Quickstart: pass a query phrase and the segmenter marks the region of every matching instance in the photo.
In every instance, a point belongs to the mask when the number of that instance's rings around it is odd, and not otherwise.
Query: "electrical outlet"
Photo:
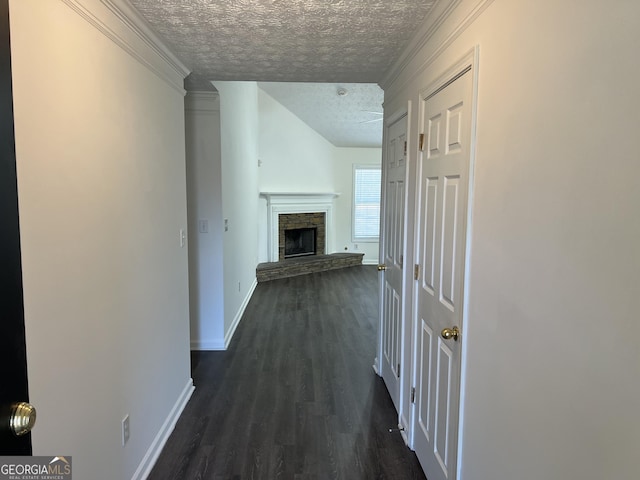
[[[122,422],[122,446],[125,446],[129,439],[130,435],[130,421],[128,413],[123,419]]]

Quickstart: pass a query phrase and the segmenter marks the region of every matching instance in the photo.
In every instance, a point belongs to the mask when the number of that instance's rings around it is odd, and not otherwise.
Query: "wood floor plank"
[[[200,479],[204,480],[291,479],[392,479],[405,480],[425,478],[414,454],[404,444],[399,433],[388,429],[397,427],[397,414],[382,380],[374,374],[371,365],[375,355],[378,323],[377,274],[375,267],[359,266],[262,283],[257,286],[227,352],[192,352],[192,374],[196,389],[150,476],[150,480]]]

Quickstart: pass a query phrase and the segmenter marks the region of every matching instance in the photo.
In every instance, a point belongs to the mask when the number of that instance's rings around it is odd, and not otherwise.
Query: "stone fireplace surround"
[[[325,212],[314,212],[312,213],[306,213],[278,214],[278,261],[284,260],[285,256],[285,230],[307,228],[316,228],[315,255],[326,253],[325,247],[326,229]]]
[[[268,236],[269,242],[268,249],[270,262],[276,262],[283,259],[280,256],[280,222],[279,216],[285,214],[315,214],[313,218],[317,218],[320,213],[324,218],[324,248],[320,249],[316,244],[317,253],[321,254],[333,252],[333,199],[339,195],[335,193],[292,193],[270,192],[261,192],[261,196],[266,197],[267,201],[268,227]],[[318,244],[320,240],[320,232],[318,232]]]

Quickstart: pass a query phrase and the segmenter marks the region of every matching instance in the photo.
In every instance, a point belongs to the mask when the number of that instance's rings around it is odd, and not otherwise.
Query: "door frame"
[[[462,336],[459,381],[458,419],[457,432],[456,479],[461,470],[462,434],[462,427],[464,423],[464,408],[467,362],[467,355],[469,339],[468,335],[470,320],[468,309],[468,302],[470,286],[468,273],[471,260],[471,241],[473,233],[473,216],[476,154],[477,138],[477,122],[479,70],[479,45],[475,45],[460,58],[443,71],[424,88],[419,91],[419,101],[422,102],[436,94],[465,73],[470,72],[472,76],[471,113],[471,121],[467,200],[465,220],[466,226],[466,235],[464,247],[465,262],[462,267],[463,276],[462,320],[461,324]],[[411,303],[411,383],[414,388],[417,384],[419,372],[418,363],[419,352],[416,340],[418,334],[417,330],[418,326],[414,318],[418,308],[417,304],[418,298],[417,292],[418,284],[414,279],[412,288]],[[419,194],[420,188],[418,175],[416,175],[414,189],[414,225],[419,224],[420,209],[417,204],[420,200]],[[409,445],[413,450],[415,443],[415,429],[413,429],[417,414],[417,407],[414,402],[411,406],[410,420]],[[419,231],[414,229],[412,257],[418,259]],[[419,110],[418,132],[425,132],[424,115]],[[418,152],[420,156],[425,152]]]
[[[1,243],[3,250],[2,292],[4,317],[1,330],[3,334],[1,343],[2,357],[0,368],[3,383],[0,401],[0,455],[32,455],[31,433],[16,438],[9,430],[9,421],[11,406],[17,402],[29,402],[25,323],[23,293],[20,227],[17,176],[17,161],[15,145],[15,129],[13,99],[13,82],[11,60],[11,30],[8,0],[0,0],[0,96],[3,100],[0,106],[0,174],[2,186],[0,212],[0,219],[5,230]]]

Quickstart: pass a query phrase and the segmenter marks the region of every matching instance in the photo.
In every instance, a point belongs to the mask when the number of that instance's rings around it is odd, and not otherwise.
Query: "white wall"
[[[338,252],[347,251],[357,253],[364,253],[363,264],[378,264],[379,242],[352,242],[353,190],[353,165],[381,165],[381,148],[335,148],[334,156],[335,188],[342,194],[335,201],[336,206],[335,219],[336,229],[335,244]]]
[[[197,350],[224,349],[224,308],[223,243],[222,183],[221,174],[220,129],[220,110],[218,94],[213,92],[188,92],[185,102],[187,181],[189,228],[189,278],[191,329],[191,348]],[[201,231],[199,222],[206,222],[205,232]]]
[[[478,122],[469,277],[467,321],[463,328],[466,349],[460,459],[462,480],[529,479],[637,479],[637,453],[640,448],[640,418],[634,414],[640,402],[640,353],[636,340],[640,332],[636,310],[640,281],[640,192],[635,183],[640,172],[635,141],[640,109],[640,65],[635,60],[640,33],[637,28],[640,6],[637,2],[518,2],[495,0],[458,38],[447,35],[465,24],[478,1],[464,0],[411,63],[385,86],[385,111],[395,111],[411,100],[418,101],[419,91],[476,44],[480,46]],[[418,138],[417,107],[411,115],[411,138]],[[411,144],[411,155],[416,159],[416,147]]]
[[[332,192],[334,185],[334,168],[332,160],[335,147],[327,140],[261,89],[258,89],[259,112],[260,116],[259,129],[259,156],[261,163],[259,174],[260,191],[281,192]]]
[[[131,478],[149,467],[154,452],[190,394],[187,270],[187,249],[179,246],[179,230],[187,228],[186,209],[183,98],[181,84],[186,71],[177,63],[170,64],[132,32],[98,0],[82,0],[86,15],[95,17],[119,35],[146,65],[125,51],[64,2],[43,2],[39,0],[10,0],[16,145],[30,398],[39,412],[33,435],[34,455],[73,455],[74,477],[96,479]],[[121,446],[121,419],[129,413],[131,438],[125,447]]]
[[[334,201],[333,243],[338,252],[347,250],[354,252],[365,253],[364,262],[377,264],[378,242],[358,243],[357,249],[351,240],[351,221],[353,186],[353,164],[381,164],[381,149],[371,148],[337,148],[264,91],[258,88],[259,110],[259,157],[261,164],[259,171],[259,190],[263,192],[285,192],[336,193],[340,194]],[[268,262],[267,201],[261,197],[259,211],[259,262]]]
[[[223,218],[228,220],[228,231],[224,231],[224,312],[225,346],[227,345],[238,323],[256,284],[255,270],[258,262],[258,241],[257,237],[258,211],[258,88],[256,82],[215,82],[215,86],[220,94],[222,180],[222,196]]]

